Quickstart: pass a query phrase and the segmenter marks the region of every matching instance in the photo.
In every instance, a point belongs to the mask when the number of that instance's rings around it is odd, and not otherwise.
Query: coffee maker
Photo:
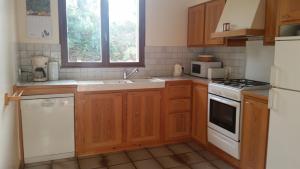
[[[48,57],[40,56],[36,56],[32,57],[32,62],[33,70],[32,75],[33,73],[33,81],[38,82],[43,82],[48,80]]]

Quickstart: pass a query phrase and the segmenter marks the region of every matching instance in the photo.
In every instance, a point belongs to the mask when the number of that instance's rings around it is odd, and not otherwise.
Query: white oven
[[[221,149],[234,157],[238,159],[240,158],[240,124],[241,104],[240,102],[229,99],[211,94],[209,94],[208,109],[208,141]]]

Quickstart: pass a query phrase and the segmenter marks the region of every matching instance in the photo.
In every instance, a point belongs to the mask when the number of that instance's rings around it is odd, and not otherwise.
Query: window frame
[[[101,63],[93,62],[69,62],[68,55],[68,40],[67,27],[66,4],[66,0],[58,0],[59,23],[59,38],[61,46],[61,59],[63,68],[90,68],[113,67],[145,67],[145,0],[139,0],[139,44],[138,48],[139,58],[139,62],[118,62],[116,63],[110,62],[109,47],[109,11],[108,0],[101,0],[101,33],[102,61]]]

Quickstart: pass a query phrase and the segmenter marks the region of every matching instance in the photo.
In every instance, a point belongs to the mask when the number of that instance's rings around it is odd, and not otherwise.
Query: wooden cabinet
[[[224,43],[224,38],[213,38],[212,39],[211,34],[215,32],[219,21],[221,16],[226,2],[224,1],[226,0],[215,0],[207,3],[206,2],[205,23],[205,44],[208,45],[223,45]]]
[[[191,124],[191,104],[192,88],[191,81],[180,81],[174,82],[176,81],[172,82],[168,82],[166,83],[165,94],[165,112],[164,116],[165,130],[165,140],[168,141],[178,141],[190,138]]]
[[[281,24],[285,24],[300,23],[300,1],[298,0],[279,0],[279,17],[278,15],[279,23]]]
[[[158,142],[160,139],[160,119],[161,113],[161,91],[139,91],[137,92],[129,92],[127,98],[127,141],[130,143],[140,145],[144,143]]]
[[[203,145],[207,145],[207,123],[208,97],[208,89],[207,85],[200,84],[196,83],[194,83],[193,86],[193,103],[192,122],[192,137],[199,143]]]
[[[123,98],[122,93],[109,93],[105,94],[89,93],[81,93],[83,94],[78,94],[76,98],[77,102],[76,109],[76,150],[78,154],[86,154],[96,152],[100,152],[104,149],[113,149],[122,143],[122,133],[123,129],[122,125],[123,115]]]
[[[265,167],[267,146],[268,130],[269,112],[267,102],[266,100],[263,100],[252,97],[245,96],[244,101],[244,106],[242,127],[241,150],[241,169],[264,169]]]
[[[265,30],[264,45],[274,45],[275,43],[275,37],[276,37],[278,33],[278,29],[279,27],[277,22],[278,4],[278,0],[266,0],[266,5],[265,22]]]
[[[205,19],[205,6],[206,5],[203,4],[199,5],[189,8],[188,13],[188,42],[187,42],[189,47],[193,47],[202,46],[204,45],[204,41]]]

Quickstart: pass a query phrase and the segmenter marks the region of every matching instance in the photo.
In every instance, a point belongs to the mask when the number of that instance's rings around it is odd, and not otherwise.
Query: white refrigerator
[[[267,156],[267,169],[300,169],[300,36],[298,37],[276,38],[274,65],[273,65],[271,73],[271,80],[272,88],[270,92],[269,105],[270,110],[269,133]]]

